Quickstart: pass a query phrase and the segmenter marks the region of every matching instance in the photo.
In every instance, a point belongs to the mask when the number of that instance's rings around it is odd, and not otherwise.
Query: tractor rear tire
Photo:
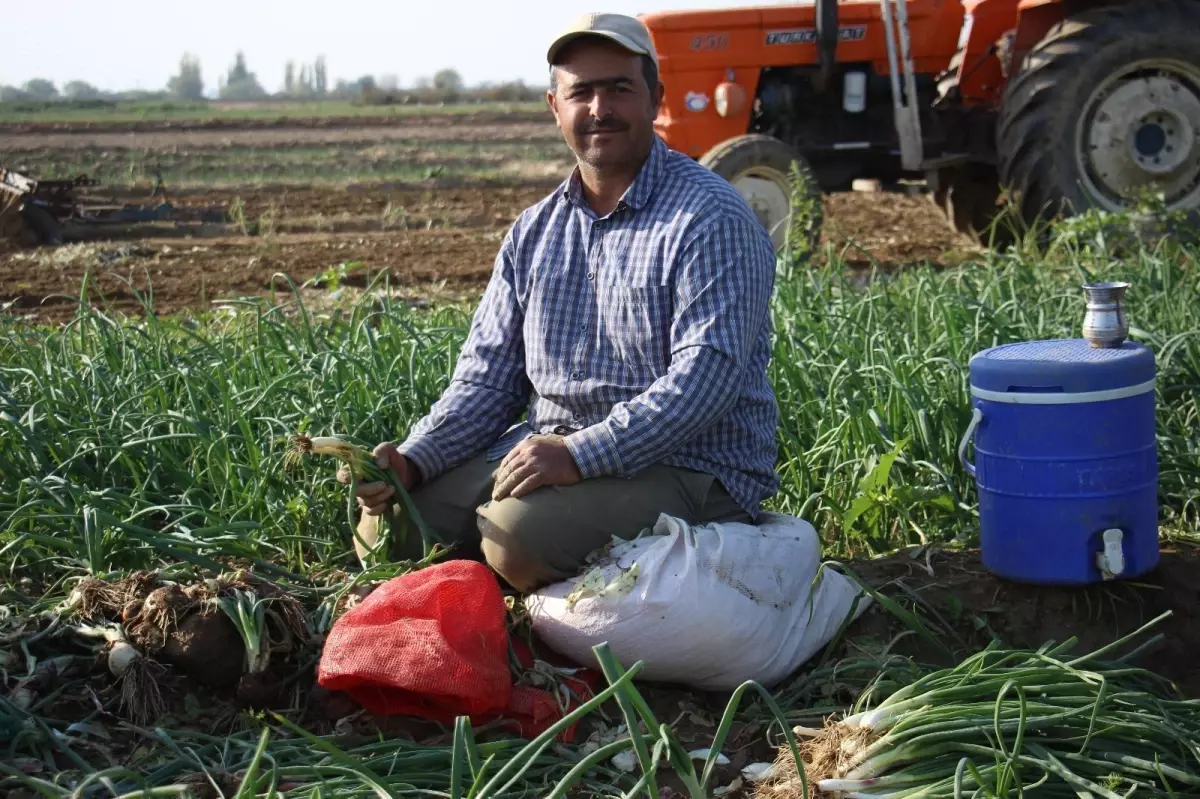
[[[1135,204],[1139,191],[1157,188],[1171,211],[1200,209],[1200,34],[1200,4],[1192,0],[1141,0],[1137,2],[1092,9],[1059,23],[1034,47],[1007,88],[998,127],[1000,182],[1010,191],[1026,224],[1043,218],[1081,213],[1092,207],[1119,213]]]
[[[804,260],[816,250],[823,221],[823,198],[816,176],[805,158],[780,139],[762,134],[746,134],[729,139],[715,146],[700,159],[699,163],[722,177],[738,190],[771,236],[776,253],[786,250]],[[798,178],[793,182],[791,170],[794,163]],[[795,217],[797,207],[804,212],[803,217]]]

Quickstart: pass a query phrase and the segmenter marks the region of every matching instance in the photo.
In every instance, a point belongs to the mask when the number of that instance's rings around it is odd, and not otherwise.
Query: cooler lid
[[[1156,365],[1153,351],[1144,345],[1129,341],[1112,348],[1092,348],[1084,338],[1021,342],[998,346],[979,352],[971,359],[969,368],[971,387],[991,393],[1049,393],[1074,394],[1112,390],[1142,385],[1155,380]]]

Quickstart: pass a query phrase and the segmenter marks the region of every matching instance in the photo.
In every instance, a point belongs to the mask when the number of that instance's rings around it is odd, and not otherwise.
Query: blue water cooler
[[[973,357],[969,368],[973,415],[958,452],[977,484],[982,558],[986,569],[1010,580],[1047,585],[1078,585],[1139,576],[1155,568],[1159,559],[1155,417],[1155,356],[1148,347],[1123,340],[1098,344],[1083,338],[1013,343],[984,350]],[[968,459],[968,446],[974,440],[974,463]]]

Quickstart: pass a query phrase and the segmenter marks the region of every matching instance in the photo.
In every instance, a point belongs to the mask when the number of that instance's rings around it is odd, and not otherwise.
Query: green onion
[[[893,691],[870,707],[861,707],[819,730],[803,729],[808,736],[801,747],[807,769],[817,771],[815,782],[818,792],[848,796],[888,796],[896,799],[958,797],[968,789],[998,798],[1040,784],[1044,790],[1079,791],[1114,799],[1135,790],[1163,793],[1196,790],[1200,778],[1200,701],[1186,701],[1166,690],[1153,674],[1122,662],[1101,660],[1170,615],[1166,613],[1132,634],[1087,655],[1068,660],[1063,658],[1074,642],[1035,650],[1004,650],[994,644],[952,668],[935,671]]]
[[[249,591],[238,588],[214,600],[235,625],[242,639],[245,650],[245,663],[246,673],[254,674],[264,672],[270,664],[270,650],[266,643],[267,629],[265,610],[266,601]]]
[[[358,482],[363,479],[391,484],[403,502],[405,511],[416,525],[422,537],[425,558],[432,554],[435,543],[445,542],[426,525],[409,493],[393,470],[379,467],[371,454],[364,449],[336,437],[310,437],[297,434],[293,439],[294,447],[291,454],[293,458],[300,455],[323,455],[335,457],[347,465],[351,479],[347,512],[350,529],[356,531],[356,525],[353,518],[354,496]],[[381,550],[386,551],[387,538],[384,534],[369,551],[368,561],[373,562]],[[391,510],[390,506],[384,515],[390,531]],[[355,531],[356,538],[365,548],[365,542],[358,539]]]

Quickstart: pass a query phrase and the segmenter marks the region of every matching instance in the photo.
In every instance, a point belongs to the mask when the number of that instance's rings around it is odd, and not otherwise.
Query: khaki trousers
[[[508,497],[498,502],[491,501],[495,470],[500,465],[481,455],[417,488],[412,498],[426,523],[454,548],[450,557],[482,559],[513,587],[524,594],[578,573],[587,555],[609,543],[614,536],[628,540],[655,523],[662,512],[694,524],[751,520],[713,476],[692,470],[659,465],[649,467],[631,479],[607,477],[586,480],[571,486],[544,486],[521,498]],[[389,557],[396,560],[421,558],[421,539],[412,529],[403,550],[395,543]],[[377,540],[380,518],[362,514],[358,535],[370,546]],[[356,540],[360,558],[364,552]]]

